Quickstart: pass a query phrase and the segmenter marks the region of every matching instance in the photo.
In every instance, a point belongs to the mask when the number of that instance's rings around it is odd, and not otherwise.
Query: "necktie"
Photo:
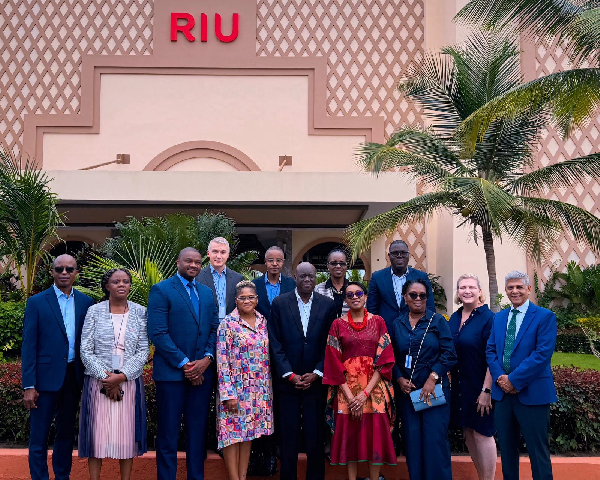
[[[512,316],[508,324],[506,333],[504,350],[503,357],[503,368],[506,374],[508,374],[511,372],[510,367],[510,361],[513,350],[516,334],[516,325],[517,315],[519,311],[515,309],[511,310]]]
[[[187,285],[190,291],[190,297],[192,305],[198,317],[199,317],[199,301],[194,284],[190,281]]]

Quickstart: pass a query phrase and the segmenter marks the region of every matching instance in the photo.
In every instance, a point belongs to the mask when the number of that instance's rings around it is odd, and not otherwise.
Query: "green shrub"
[[[20,354],[22,339],[23,322],[25,307],[25,301],[20,301],[14,302],[9,301],[5,302],[0,302],[0,360],[6,356],[13,357]]]
[[[559,331],[557,335],[557,339],[555,351],[566,353],[575,353],[592,354],[589,341],[581,329],[577,329],[575,330],[569,330]]]

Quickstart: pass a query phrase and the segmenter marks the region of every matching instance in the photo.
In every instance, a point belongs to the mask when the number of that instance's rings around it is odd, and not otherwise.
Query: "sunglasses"
[[[418,297],[420,300],[424,300],[427,299],[428,295],[425,293],[423,293],[409,292],[408,295],[411,299],[416,300]]]
[[[354,297],[359,298],[363,297],[365,295],[364,292],[359,290],[360,291],[352,292],[347,292],[346,294],[346,298],[349,299],[353,299]]]
[[[54,271],[59,274],[66,270],[67,273],[71,274],[75,271],[75,267],[69,266],[65,267],[57,266],[55,268],[54,266]]]
[[[244,302],[247,300],[253,301],[259,297],[256,295],[250,295],[248,296],[241,296],[237,297],[237,300],[243,302]]]
[[[336,266],[346,267],[348,265],[347,262],[343,261],[330,261],[329,263],[328,261],[328,265],[333,267]]]
[[[397,252],[389,252],[389,256],[395,258],[408,258],[409,256],[409,252],[405,251],[401,251]]]

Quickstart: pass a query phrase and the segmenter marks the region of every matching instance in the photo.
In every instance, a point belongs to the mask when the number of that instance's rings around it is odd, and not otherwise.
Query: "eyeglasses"
[[[250,295],[248,296],[241,296],[237,297],[237,300],[243,302],[247,301],[248,300],[253,301],[257,299],[259,297],[256,295]]]
[[[358,298],[362,298],[365,295],[364,292],[359,290],[360,291],[352,292],[347,292],[346,294],[346,298],[349,299],[353,299],[354,297]]]
[[[60,266],[56,266],[55,268],[54,266],[54,271],[59,274],[66,270],[67,273],[71,274],[75,271],[75,267],[70,266],[64,267]]]
[[[267,260],[266,258],[266,263],[278,264],[282,264],[284,263],[284,259],[280,259],[268,258]]]
[[[409,292],[408,295],[411,299],[416,300],[418,297],[420,300],[424,300],[427,299],[428,295],[425,293],[423,293]]]
[[[389,256],[395,258],[408,258],[409,256],[409,252],[407,251],[401,251],[397,252],[389,252]]]
[[[328,262],[328,265],[333,267],[336,266],[347,267],[347,262],[343,261],[332,261]]]

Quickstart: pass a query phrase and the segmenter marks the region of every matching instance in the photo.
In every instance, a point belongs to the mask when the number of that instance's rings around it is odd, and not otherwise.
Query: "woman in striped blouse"
[[[142,373],[149,354],[146,308],[127,300],[131,287],[131,273],[124,269],[111,269],[103,276],[101,285],[107,299],[89,308],[84,323],[81,341],[81,356],[85,369],[85,375],[80,414],[79,447],[79,456],[88,459],[91,480],[100,479],[103,458],[119,459],[122,479],[130,479],[134,457],[146,453],[146,408]]]

